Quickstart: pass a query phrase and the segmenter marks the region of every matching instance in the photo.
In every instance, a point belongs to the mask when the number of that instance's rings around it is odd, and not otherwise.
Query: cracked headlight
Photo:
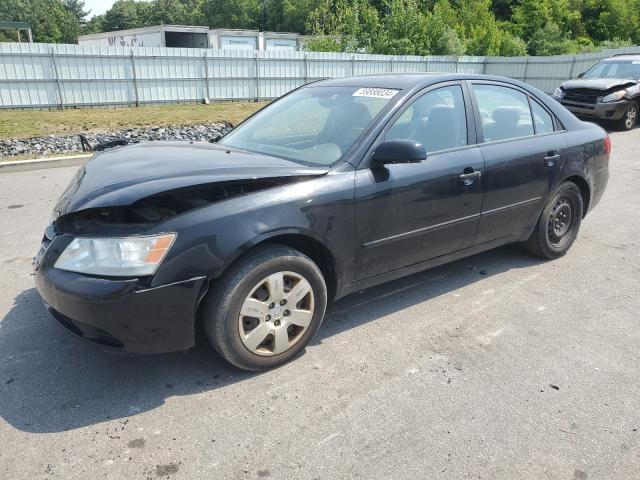
[[[602,103],[614,102],[622,99],[626,94],[626,90],[621,90],[610,94],[602,98]]]
[[[175,240],[175,233],[150,236],[130,237],[103,237],[97,238],[77,237],[68,245],[55,263],[54,267],[59,269],[92,275],[109,276],[144,276],[154,274]]]

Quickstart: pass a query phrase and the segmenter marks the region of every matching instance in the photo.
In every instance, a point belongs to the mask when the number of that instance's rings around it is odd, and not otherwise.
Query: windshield
[[[317,86],[303,88],[288,95],[270,105],[239,126],[219,142],[220,144],[253,152],[281,157],[309,165],[329,165],[340,159],[362,134],[381,110],[398,91],[390,89],[347,87],[327,87]]]
[[[626,60],[628,61],[609,61],[599,63],[586,72],[583,78],[589,79],[608,78],[626,79],[635,80],[640,79],[640,61]]]

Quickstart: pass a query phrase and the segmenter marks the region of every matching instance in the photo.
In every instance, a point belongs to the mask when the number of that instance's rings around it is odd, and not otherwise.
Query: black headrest
[[[432,108],[429,113],[428,120],[428,126],[433,127],[434,125],[442,122],[448,127],[453,127],[455,116],[455,109],[453,106],[443,105],[439,105]]]
[[[514,125],[518,124],[520,120],[521,110],[519,107],[510,107],[507,106],[503,107],[499,107],[494,110],[492,115],[492,119],[497,123]]]

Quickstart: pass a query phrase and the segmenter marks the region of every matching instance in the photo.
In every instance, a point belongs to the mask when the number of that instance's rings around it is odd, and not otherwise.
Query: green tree
[[[80,25],[84,25],[87,21],[87,17],[90,13],[90,11],[85,11],[85,1],[81,0],[63,0],[63,5],[68,12],[75,18]]]
[[[421,11],[415,0],[391,0],[389,11],[382,21],[382,31],[376,39],[372,39],[372,44],[375,48],[376,53],[400,55],[426,55],[432,52],[431,38],[429,34],[427,16]]]
[[[584,26],[587,34],[596,41],[600,41],[611,40],[615,38],[630,38],[636,33],[638,25],[633,22],[634,12],[640,5],[627,0],[583,0],[581,12],[584,19]]]
[[[144,21],[146,14],[143,7],[140,7],[136,1],[132,0],[117,0],[109,10],[105,13],[102,24],[103,31],[111,31],[129,29],[144,26]]]
[[[0,19],[11,21],[26,21],[32,26],[34,42],[53,43],[75,43],[80,27],[78,19],[67,10],[61,0],[1,0],[0,5]],[[8,40],[15,41],[16,37]]]
[[[204,20],[206,24],[213,28],[229,28],[252,29],[259,29],[262,12],[262,3],[258,0],[205,0],[202,4],[202,11]]]
[[[537,32],[544,28],[549,24],[555,24],[563,40],[572,36],[579,36],[583,31],[582,17],[580,11],[571,7],[568,0],[522,0],[519,4],[513,8],[513,12],[512,21],[516,31],[521,37],[527,41]]]
[[[397,54],[506,55],[573,53],[640,42],[640,0],[150,0],[117,0],[105,14],[87,20],[89,12],[85,11],[85,0],[0,0],[0,20],[28,21],[32,25],[35,41],[58,42],[74,42],[77,34],[117,30],[160,24],[206,25],[215,28],[237,28],[295,32],[315,35],[306,45],[310,49]],[[7,32],[0,40],[14,41],[17,37],[14,32]]]
[[[335,47],[335,51],[360,52],[371,52],[373,48],[373,43],[381,33],[378,11],[365,0],[321,0],[320,4],[309,16],[307,23],[307,29],[314,35],[320,37],[317,45],[313,39],[306,44],[308,49],[313,50],[317,47],[326,50]]]

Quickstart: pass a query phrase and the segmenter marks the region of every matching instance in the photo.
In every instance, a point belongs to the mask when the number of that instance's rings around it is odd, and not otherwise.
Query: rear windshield
[[[609,61],[599,63],[586,72],[583,78],[591,79],[606,78],[612,78],[636,80],[640,79],[640,61],[634,60],[629,60],[621,61]]]
[[[234,130],[218,143],[223,145],[258,153],[281,157],[309,165],[329,165],[340,159],[370,125],[375,117],[398,91],[383,88],[335,87],[305,87],[288,95],[266,107]]]

